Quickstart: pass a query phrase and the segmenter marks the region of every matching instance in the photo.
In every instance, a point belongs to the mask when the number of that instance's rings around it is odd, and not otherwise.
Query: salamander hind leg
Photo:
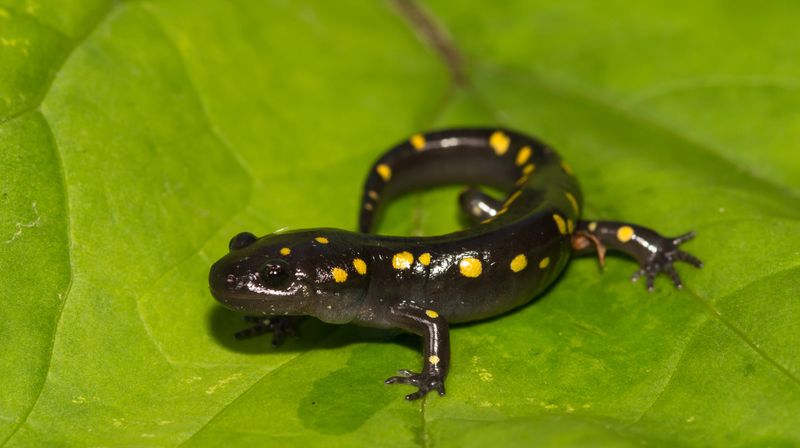
[[[657,275],[663,273],[670,277],[676,288],[682,288],[683,284],[673,265],[675,261],[682,261],[698,268],[702,268],[702,262],[695,256],[678,248],[681,244],[694,238],[695,232],[689,232],[674,238],[665,237],[653,230],[645,227],[621,222],[603,221],[580,221],[572,240],[573,249],[579,254],[588,252],[595,248],[602,265],[606,248],[614,249],[630,255],[639,262],[640,268],[633,275],[631,279],[634,283],[641,277],[645,277],[647,289],[652,292],[654,286],[654,282]]]
[[[399,307],[390,311],[390,322],[400,328],[422,336],[424,340],[423,358],[423,366],[422,371],[418,373],[403,369],[398,371],[399,376],[394,376],[385,380],[385,384],[408,384],[419,388],[416,392],[406,395],[406,400],[414,400],[422,397],[431,391],[435,391],[441,396],[445,394],[444,382],[449,366],[449,333],[447,321],[434,310],[411,307]]]
[[[503,202],[492,197],[475,186],[470,186],[461,192],[459,196],[459,202],[462,209],[474,222],[481,222],[497,215],[503,206]]]

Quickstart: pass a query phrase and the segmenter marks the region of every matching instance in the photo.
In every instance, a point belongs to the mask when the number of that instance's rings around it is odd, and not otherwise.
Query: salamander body
[[[374,164],[365,183],[358,232],[326,228],[278,232],[258,238],[247,231],[234,236],[229,245],[230,252],[212,266],[209,276],[210,291],[224,306],[256,316],[248,317],[256,326],[239,333],[240,338],[272,331],[276,345],[291,331],[291,316],[309,315],[331,323],[349,323],[380,328],[399,328],[423,336],[423,369],[419,372],[404,370],[385,382],[412,384],[419,389],[405,398],[416,399],[435,389],[442,396],[450,359],[448,324],[473,321],[499,315],[529,302],[550,285],[565,267],[571,255],[596,251],[602,263],[606,248],[616,249],[635,257],[641,266],[632,279],[644,276],[651,291],[655,276],[664,271],[678,287],[682,285],[672,263],[678,259],[700,267],[700,261],[677,247],[694,236],[692,232],[668,239],[645,227],[613,221],[580,221],[583,196],[571,169],[552,148],[534,138],[506,129],[480,129],[468,128],[416,134],[383,154]],[[370,233],[383,204],[395,196],[421,188],[458,183],[470,185],[458,198],[463,209],[476,224],[464,230],[440,236],[420,237],[381,236]],[[503,199],[495,199],[474,185],[489,185],[507,193]]]

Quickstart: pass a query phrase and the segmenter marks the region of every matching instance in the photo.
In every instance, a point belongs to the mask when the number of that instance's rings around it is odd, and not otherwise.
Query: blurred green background
[[[0,0],[0,443],[10,446],[279,446],[649,446],[800,447],[800,287],[800,26],[800,3],[793,1],[425,1],[208,1]],[[448,396],[405,402],[409,388],[381,384],[398,369],[419,364],[416,338],[306,321],[301,337],[274,351],[266,338],[236,343],[230,335],[243,326],[239,316],[218,307],[207,292],[207,268],[226,251],[228,238],[244,229],[261,235],[283,227],[355,227],[361,183],[371,162],[386,148],[416,131],[451,125],[505,125],[536,135],[552,144],[570,162],[582,184],[590,218],[627,219],[674,235],[694,228],[699,238],[685,247],[706,262],[704,270],[678,267],[688,287],[679,293],[662,277],[652,295],[627,280],[636,267],[629,259],[611,258],[602,274],[593,259],[575,260],[555,287],[530,306],[490,322],[455,328]],[[459,228],[455,186],[403,198],[392,205],[381,231],[408,235],[441,233]]]

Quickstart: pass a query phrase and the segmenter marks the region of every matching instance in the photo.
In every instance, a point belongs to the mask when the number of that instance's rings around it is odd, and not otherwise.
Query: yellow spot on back
[[[517,166],[521,166],[527,162],[530,157],[532,152],[530,147],[528,146],[524,146],[526,147],[521,148],[517,155],[516,160],[515,162]]]
[[[531,164],[526,165],[523,169],[523,174],[527,175],[531,174],[534,170],[535,169],[535,165],[531,163]]]
[[[402,270],[407,269],[410,267],[414,260],[413,255],[409,252],[405,251],[396,254],[393,256],[392,263],[394,269]]]
[[[331,271],[332,275],[334,279],[337,283],[342,283],[346,281],[348,276],[347,272],[343,269],[337,267],[333,267]]]
[[[561,164],[562,169],[568,174],[571,175],[573,174],[573,171],[571,167],[566,161],[562,161]]]
[[[368,196],[372,199],[376,201],[379,200],[379,195],[376,191],[372,190],[371,189],[368,193]]]
[[[410,138],[410,142],[413,147],[418,151],[424,149],[426,142],[425,137],[421,134],[415,134]]]
[[[592,232],[594,232],[596,230],[597,226],[597,222],[593,221],[588,224],[588,229]]]
[[[426,266],[428,266],[430,262],[431,258],[430,253],[424,253],[420,255],[419,255],[418,259],[420,263]]]
[[[432,356],[429,356],[428,360],[431,364],[436,365],[440,362],[440,358],[439,357],[435,355],[430,355]]]
[[[507,207],[512,203],[522,194],[522,190],[517,190],[506,200],[504,204],[504,208]]]
[[[367,271],[367,266],[363,259],[357,258],[356,257],[353,261],[353,265],[357,273],[361,275],[365,275]]]
[[[475,278],[481,275],[482,271],[482,264],[480,260],[470,257],[460,259],[459,266],[460,271],[463,276],[471,278]]]
[[[528,181],[529,177],[528,175],[524,175],[518,179],[515,185],[519,187],[523,185]]]
[[[577,203],[577,201],[574,195],[569,192],[565,192],[565,196],[572,206],[573,210],[576,215],[579,213],[579,207]]]
[[[291,253],[291,249],[287,247],[285,247],[280,249],[280,254],[286,256],[290,254]]]
[[[566,232],[566,224],[564,220],[560,215],[554,213],[553,218],[558,228],[558,229],[561,234],[565,234]]]
[[[500,131],[496,131],[490,136],[489,141],[490,145],[498,156],[501,156],[506,153],[510,144],[510,138],[504,133]]]
[[[392,172],[390,167],[386,164],[379,164],[376,168],[377,172],[384,181],[387,182],[391,179]]]
[[[426,310],[425,312],[428,317],[433,318],[438,318],[439,316],[439,315],[436,311],[432,310]]]
[[[573,223],[572,219],[567,219],[567,230],[569,234],[573,233],[574,227],[574,221]]]
[[[549,265],[550,261],[549,257],[544,257],[539,263],[539,267],[540,269],[544,269]]]
[[[372,211],[374,207],[373,206],[371,203],[365,203],[364,206],[365,209],[369,211]]]
[[[626,225],[621,227],[617,231],[617,236],[618,240],[624,243],[630,241],[634,234],[634,231],[632,227]]]
[[[320,243],[323,244],[328,244],[329,242],[329,240],[325,237],[316,237],[315,240]]]
[[[524,254],[520,254],[513,258],[510,264],[510,267],[513,272],[519,272],[527,267],[527,259]]]

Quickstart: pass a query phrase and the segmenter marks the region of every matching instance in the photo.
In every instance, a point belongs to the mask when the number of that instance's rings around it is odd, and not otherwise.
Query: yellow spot
[[[428,253],[422,253],[418,258],[419,262],[424,265],[427,266],[429,265],[431,258],[430,254]]]
[[[490,136],[489,141],[490,145],[498,156],[501,156],[507,152],[510,142],[510,138],[504,133],[500,131],[496,131]]]
[[[510,264],[510,267],[513,272],[519,272],[527,267],[527,259],[524,254],[520,254],[513,258]]]
[[[588,224],[588,229],[592,232],[594,232],[596,230],[597,226],[597,222],[593,221]]]
[[[290,254],[291,253],[291,249],[287,247],[285,247],[280,249],[280,254],[286,256]]]
[[[320,243],[323,244],[328,244],[329,242],[329,240],[327,238],[323,237],[316,237],[315,240]]]
[[[347,272],[340,268],[336,267],[331,270],[332,275],[334,279],[337,283],[342,283],[346,281],[348,276]]]
[[[365,275],[367,271],[367,266],[363,259],[357,258],[356,257],[353,261],[353,265],[357,273],[361,275]]]
[[[566,161],[562,161],[561,164],[562,169],[568,174],[571,175],[573,174],[573,171],[571,167]]]
[[[535,169],[535,165],[531,163],[531,164],[526,165],[523,169],[523,174],[527,175],[531,174],[534,170]]]
[[[561,234],[565,234],[566,232],[566,224],[564,220],[560,215],[554,213],[553,218],[558,228],[558,229]]]
[[[517,190],[506,200],[504,204],[504,208],[508,207],[511,203],[515,201],[522,193],[522,191],[521,190]]]
[[[568,233],[572,233],[574,229],[574,223],[571,218],[570,220],[568,217],[567,222],[567,229]]]
[[[376,191],[372,190],[371,189],[368,193],[368,195],[371,199],[376,201],[379,200],[380,196],[379,195]]]
[[[391,169],[388,165],[384,164],[379,164],[376,168],[377,172],[384,181],[389,181],[391,178],[392,173]]]
[[[470,257],[460,259],[459,266],[460,271],[463,276],[471,278],[475,278],[481,275],[482,271],[482,264],[480,260]]]
[[[634,234],[634,231],[632,227],[626,225],[619,228],[617,232],[617,236],[618,240],[624,243],[630,241]]]
[[[527,146],[524,146],[518,153],[516,159],[516,164],[517,166],[521,166],[527,162],[531,155],[531,148]]]
[[[579,214],[579,208],[575,196],[569,192],[565,192],[565,196],[572,206],[575,214]]]
[[[515,185],[519,187],[523,185],[528,181],[529,177],[528,175],[524,175],[518,179]]]
[[[414,258],[412,254],[406,251],[395,254],[393,257],[392,262],[394,269],[402,270],[407,269],[410,267],[414,260]]]
[[[365,203],[364,206],[365,209],[369,211],[372,211],[373,209],[373,205],[370,203]]]
[[[424,149],[426,142],[425,137],[421,134],[415,134],[410,138],[410,142],[413,147],[418,151]]]
[[[436,311],[432,310],[426,310],[425,312],[428,317],[433,318],[438,318],[439,316],[439,315]]]
[[[540,269],[544,269],[549,265],[550,261],[549,257],[544,257],[539,263],[539,267]]]
[[[440,362],[440,358],[439,357],[435,355],[431,355],[428,359],[428,360],[431,364],[436,365]]]

